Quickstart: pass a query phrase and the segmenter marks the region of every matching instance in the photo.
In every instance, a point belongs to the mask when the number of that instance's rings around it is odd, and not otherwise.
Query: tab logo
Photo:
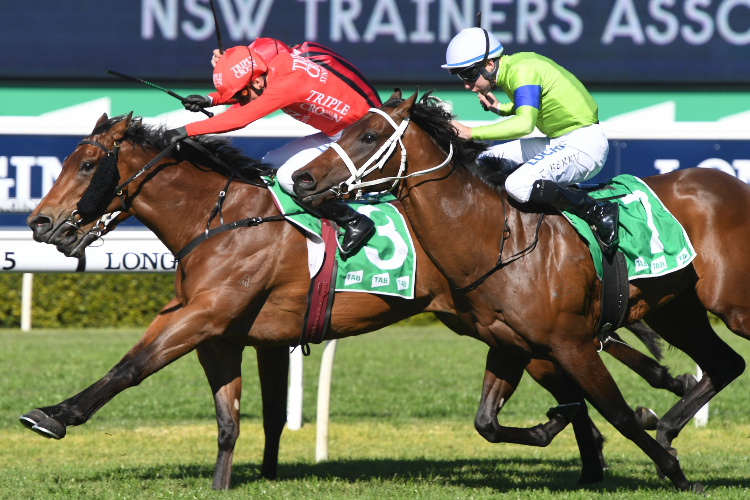
[[[685,263],[689,261],[690,257],[689,253],[686,248],[683,248],[681,252],[677,255],[676,259],[677,261],[680,266],[684,265]]]
[[[409,285],[409,276],[403,276],[405,277],[401,277],[397,278],[397,289],[400,290],[404,290],[408,289]]]
[[[648,270],[649,269],[649,265],[648,264],[643,257],[639,256],[634,262],[635,266],[635,271],[636,273],[644,270]]]
[[[363,281],[363,270],[358,271],[348,272],[345,278],[344,286],[360,283]]]
[[[213,75],[214,88],[218,88],[222,86],[222,73],[217,73]]]
[[[371,287],[374,288],[379,287],[386,286],[390,284],[389,277],[389,273],[381,273],[383,274],[374,275],[372,279],[372,283]]]
[[[651,262],[651,274],[657,274],[661,272],[666,270],[667,268],[666,260],[664,254],[660,257]]]

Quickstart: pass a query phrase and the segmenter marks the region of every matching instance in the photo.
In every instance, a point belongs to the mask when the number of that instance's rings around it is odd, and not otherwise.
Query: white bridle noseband
[[[444,162],[435,167],[406,175],[402,175],[406,167],[406,149],[401,139],[410,122],[410,117],[406,117],[399,125],[385,112],[377,108],[370,108],[369,112],[378,113],[388,121],[395,130],[394,132],[378,150],[358,169],[343,148],[334,142],[330,145],[339,155],[351,173],[350,178],[337,186],[330,188],[338,197],[357,189],[356,199],[360,198],[362,194],[362,188],[369,186],[394,181],[389,189],[376,193],[377,197],[391,191],[397,184],[399,180],[427,174],[439,170],[449,163],[453,154],[453,148],[451,143],[448,155]],[[401,148],[401,162],[397,176],[383,178],[372,181],[363,182],[362,179],[377,169],[381,169],[390,158],[395,150],[397,143]]]

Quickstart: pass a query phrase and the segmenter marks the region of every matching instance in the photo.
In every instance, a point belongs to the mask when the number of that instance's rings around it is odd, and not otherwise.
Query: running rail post
[[[290,347],[290,378],[288,395],[287,416],[287,428],[291,430],[299,430],[302,425],[302,407],[303,389],[302,385],[303,363],[302,348],[298,346],[295,348]]]
[[[21,331],[26,332],[31,331],[32,294],[33,282],[33,273],[23,273],[22,284],[22,296],[21,319]]]
[[[320,373],[319,378],[316,426],[316,463],[328,460],[329,415],[330,403],[330,393],[332,377],[333,364],[338,340],[334,339],[326,342],[322,356]]]

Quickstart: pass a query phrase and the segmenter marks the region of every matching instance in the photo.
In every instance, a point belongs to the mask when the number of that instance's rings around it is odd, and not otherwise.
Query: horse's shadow
[[[596,484],[579,485],[577,481],[580,475],[580,459],[501,458],[489,460],[368,459],[344,460],[333,460],[317,464],[298,462],[279,464],[278,482],[314,479],[325,481],[335,477],[339,481],[355,483],[386,479],[398,482],[420,482],[476,489],[489,489],[499,493],[515,490],[534,490],[546,488],[551,491],[575,491],[583,489],[597,491],[673,490],[671,482],[659,480],[654,471],[652,478],[638,477],[631,467],[614,463],[612,468],[606,472],[604,481]],[[111,480],[112,474],[145,480],[176,479],[203,479],[210,483],[213,475],[213,465],[205,464],[164,464],[155,466],[119,469],[102,473]],[[260,481],[260,463],[235,463],[232,472],[232,488]],[[747,486],[747,478],[720,478],[704,480],[694,471],[691,479],[698,480],[708,489],[742,487]],[[653,472],[653,465],[648,464],[649,469]],[[622,472],[617,473],[618,465]]]

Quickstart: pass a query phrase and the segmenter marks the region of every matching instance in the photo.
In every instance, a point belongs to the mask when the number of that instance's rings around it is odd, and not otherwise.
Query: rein
[[[410,117],[405,118],[398,126],[388,114],[377,108],[370,108],[369,112],[378,113],[389,122],[395,131],[377,151],[358,169],[343,148],[334,142],[330,145],[337,153],[352,174],[348,180],[330,189],[340,198],[345,194],[357,189],[356,199],[362,197],[362,188],[387,182],[394,181],[389,189],[376,193],[377,197],[393,190],[399,181],[413,177],[429,174],[446,166],[453,157],[453,147],[451,143],[447,158],[438,166],[406,175],[402,175],[406,167],[406,161],[407,151],[402,141],[402,137],[410,122]],[[396,176],[383,178],[372,181],[362,182],[362,179],[377,169],[381,169],[394,153],[397,144],[399,144],[402,152],[399,170]]]
[[[125,187],[137,178],[150,169],[175,149],[179,150],[180,143],[178,142],[169,145],[134,174],[116,187],[114,192],[120,199],[123,210],[126,210],[123,191]],[[232,178],[236,177],[246,183],[259,187],[267,188],[266,184],[253,181],[247,178],[238,170],[214,155],[201,145],[190,139],[183,139],[181,142],[188,144],[221,167],[231,172],[230,183]],[[116,141],[112,152],[100,143],[95,141],[83,140],[76,145],[78,146],[86,144],[92,145],[101,149],[109,156],[113,156],[116,163],[118,159],[119,145]]]
[[[243,227],[253,227],[266,222],[282,221],[286,219],[284,214],[275,216],[263,217],[252,217],[225,224],[223,219],[222,208],[228,189],[235,178],[239,178],[243,182],[257,187],[268,188],[267,184],[263,182],[257,182],[247,178],[238,170],[217,157],[197,142],[186,138],[179,142],[171,144],[130,177],[114,189],[114,194],[119,197],[123,211],[127,210],[124,198],[123,189],[130,183],[155,165],[175,149],[179,150],[180,142],[188,144],[223,168],[231,173],[224,189],[220,191],[218,199],[210,215],[204,232],[192,240],[184,247],[174,255],[176,260],[181,260],[203,242],[212,236],[227,231]],[[99,142],[88,140],[81,140],[76,146],[80,146],[85,144],[92,145],[104,151],[106,155],[114,158],[115,166],[118,161],[119,144],[116,140],[112,152]],[[90,232],[98,238],[107,226],[117,215],[105,214]],[[64,223],[79,229],[83,219],[75,219],[79,214],[78,210],[74,210]],[[221,225],[212,229],[208,229],[215,215],[219,215]],[[100,221],[105,226],[101,230],[99,227]]]

